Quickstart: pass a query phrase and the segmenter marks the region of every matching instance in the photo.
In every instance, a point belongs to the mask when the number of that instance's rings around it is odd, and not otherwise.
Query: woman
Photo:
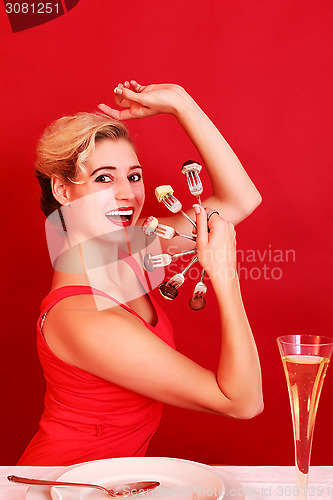
[[[91,460],[122,456],[143,456],[160,420],[163,403],[190,409],[242,419],[250,418],[263,411],[260,366],[255,344],[242,302],[236,270],[235,225],[251,213],[261,201],[259,194],[238,160],[217,129],[182,87],[172,84],[141,86],[135,81],[119,84],[115,91],[116,103],[124,109],[118,111],[103,104],[99,106],[104,116],[85,113],[60,119],[47,129],[40,142],[36,172],[42,188],[41,207],[55,225],[58,215],[65,237],[62,248],[53,249],[55,272],[50,294],[44,299],[38,326],[38,349],[47,382],[44,411],[39,430],[20,460],[19,465],[67,465]],[[196,248],[199,261],[208,274],[217,298],[221,317],[221,353],[217,374],[205,369],[176,351],[168,318],[145,290],[146,283],[140,260],[124,252],[124,245],[131,246],[135,227],[141,225],[140,214],[144,201],[142,169],[124,123],[116,121],[151,116],[159,113],[168,113],[175,116],[200,153],[212,181],[213,195],[204,201],[204,206],[213,208],[207,224],[207,211],[199,205],[188,211],[189,215],[196,218],[197,230]],[[185,234],[192,225],[180,214],[159,220]],[[172,242],[174,252],[189,248],[188,240],[176,238]],[[221,260],[221,249],[227,250]]]

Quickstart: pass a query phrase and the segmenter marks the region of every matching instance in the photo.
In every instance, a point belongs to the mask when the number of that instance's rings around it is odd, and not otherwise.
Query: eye
[[[132,182],[136,182],[140,181],[142,177],[141,174],[137,173],[135,173],[130,176],[129,177],[128,179]]]
[[[97,177],[96,176],[95,182],[106,183],[111,182],[112,179],[111,179],[109,175],[103,174],[102,174]]]

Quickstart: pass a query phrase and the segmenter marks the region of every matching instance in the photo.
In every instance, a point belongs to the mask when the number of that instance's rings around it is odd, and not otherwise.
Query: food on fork
[[[203,186],[199,176],[200,170],[201,172],[202,167],[199,163],[189,160],[183,164],[181,171],[187,178],[188,186],[191,194],[197,197],[201,206],[200,194],[201,195],[203,191]]]
[[[205,307],[206,303],[205,296],[207,291],[207,287],[205,283],[204,282],[205,270],[203,270],[202,273],[200,281],[196,284],[193,294],[188,303],[190,308],[197,311],[202,309]]]
[[[160,185],[162,186],[158,186],[155,190],[155,195],[158,201],[161,202],[165,196],[170,195],[172,195],[174,191],[172,187],[169,185]]]
[[[190,250],[186,250],[182,252],[173,255],[167,254],[152,255],[151,253],[145,254],[143,261],[143,266],[146,271],[153,271],[157,267],[161,267],[168,266],[173,260],[185,255],[193,254],[197,252],[197,248]]]
[[[196,223],[187,213],[182,210],[182,205],[180,201],[173,195],[173,189],[169,186],[160,186],[155,189],[155,193],[158,200],[164,204],[172,213],[177,213],[179,212],[190,221],[192,225],[196,228]]]
[[[196,241],[196,236],[192,235],[188,235],[175,231],[175,229],[169,226],[161,224],[158,224],[155,231],[156,235],[165,239],[171,239],[176,236],[185,237],[183,238],[189,239],[193,241]]]
[[[183,173],[185,176],[188,172],[192,171],[197,171],[199,174],[202,168],[202,165],[195,161],[189,160],[185,162],[184,162],[182,166],[181,173]]]
[[[155,188],[155,194],[158,201],[163,203],[169,211],[175,214],[180,213],[196,228],[196,223],[182,208],[182,203],[173,195],[174,191],[171,185],[161,185]],[[159,237],[166,239],[171,239],[178,236],[196,241],[196,236],[179,233],[172,227],[165,225],[159,223],[157,218],[150,216],[142,223],[142,231],[147,235],[155,234]],[[203,187],[199,175],[202,169],[202,165],[194,160],[189,160],[183,163],[181,171],[186,177],[189,189],[191,194],[197,197],[199,204],[202,205],[200,196],[203,191]],[[175,275],[167,281],[160,284],[159,289],[164,298],[171,300],[175,299],[178,294],[178,288],[184,283],[184,276],[188,268],[197,260],[196,256],[182,272]],[[173,255],[165,254],[157,255],[147,254],[143,260],[143,266],[146,271],[152,272],[158,267],[163,267],[169,265],[176,257],[190,253],[194,253],[196,249]],[[190,307],[194,310],[199,310],[204,308],[206,303],[204,296],[207,288],[203,281],[203,273],[201,281],[197,284],[192,297],[189,301]]]
[[[157,218],[153,216],[150,216],[146,218],[142,225],[142,230],[144,234],[148,236],[154,234],[156,229],[158,225],[158,220]]]
[[[151,259],[153,257],[151,253],[149,253],[145,255],[143,261],[143,266],[145,270],[149,272],[153,272],[155,269],[155,267]]]
[[[206,303],[206,301],[203,297],[197,296],[193,296],[195,297],[191,297],[188,302],[189,306],[191,309],[196,311],[201,310],[205,307]]]
[[[159,288],[160,292],[163,296],[163,297],[169,300],[172,300],[176,298],[178,294],[178,291],[174,285],[170,284],[167,283],[169,282],[164,282],[159,285]]]
[[[195,255],[188,265],[185,267],[181,273],[178,273],[170,278],[167,282],[163,282],[159,287],[161,294],[167,299],[172,300],[178,296],[178,288],[184,283],[185,279],[185,273],[198,261],[197,255]]]

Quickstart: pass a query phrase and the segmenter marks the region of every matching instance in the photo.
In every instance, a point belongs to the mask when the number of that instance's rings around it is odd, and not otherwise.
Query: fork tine
[[[193,186],[196,184],[196,176],[194,171],[191,171],[190,173],[190,177],[191,183]]]
[[[172,239],[175,234],[175,230],[171,227],[164,225],[158,225],[155,231],[157,235],[163,238],[168,239]]]
[[[203,187],[197,170],[190,170],[184,174],[187,176],[188,186],[190,191],[193,195],[198,196],[203,192]]]
[[[185,279],[183,274],[181,273],[180,273],[171,277],[167,283],[167,285],[171,285],[175,287],[176,288],[178,288],[184,283]]]
[[[157,234],[165,234],[166,230],[165,226],[161,225],[159,225],[155,228],[157,229],[155,230]]]
[[[180,201],[170,193],[162,198],[162,201],[167,208],[174,213],[175,213],[179,212],[182,208],[182,205]]]
[[[193,295],[194,296],[200,293],[201,294],[206,294],[207,290],[207,286],[202,282],[201,281],[197,283],[194,290]]]
[[[172,260],[172,257],[168,254],[161,254],[159,255],[153,256],[151,257],[151,261],[154,267],[162,267],[166,266],[170,264]]]

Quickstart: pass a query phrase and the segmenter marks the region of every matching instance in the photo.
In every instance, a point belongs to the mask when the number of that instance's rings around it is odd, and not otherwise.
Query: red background
[[[44,234],[44,219],[38,207],[39,190],[33,174],[36,141],[46,125],[63,114],[95,110],[99,102],[112,102],[112,90],[118,82],[134,78],[143,83],[174,82],[183,85],[214,121],[236,152],[263,196],[263,203],[252,216],[237,227],[239,249],[295,251],[295,262],[275,263],[266,259],[240,264],[248,269],[260,268],[252,275],[257,278],[264,265],[282,269],[281,279],[242,279],[243,296],[262,362],[265,409],[261,415],[250,421],[238,421],[167,407],[161,425],[149,448],[149,455],[180,457],[208,463],[275,465],[293,463],[293,442],[288,396],[275,338],[283,334],[304,332],[331,335],[332,239],[329,213],[332,199],[332,0],[311,1],[267,0],[146,1],[80,0],[77,6],[66,14],[42,26],[13,34],[1,3],[1,122],[2,286],[1,383],[2,407],[0,418],[2,464],[14,464],[36,430],[43,405],[44,384],[35,349],[35,324],[40,302],[49,289],[52,270],[49,262]],[[144,214],[165,215],[165,208],[157,204],[152,191],[157,184],[170,183],[186,206],[193,201],[187,191],[179,168],[185,159],[200,158],[173,117],[160,116],[128,124],[137,144],[141,161],[146,168],[147,207]],[[207,308],[199,313],[192,312],[186,304],[195,284],[192,280],[183,286],[178,299],[171,304],[159,298],[173,317],[179,349],[207,367],[215,369],[218,355],[219,323],[214,295],[210,289]],[[331,367],[325,382],[317,419],[312,459],[313,465],[331,465],[332,409],[333,372]],[[209,190],[207,178],[203,176],[206,194]]]

